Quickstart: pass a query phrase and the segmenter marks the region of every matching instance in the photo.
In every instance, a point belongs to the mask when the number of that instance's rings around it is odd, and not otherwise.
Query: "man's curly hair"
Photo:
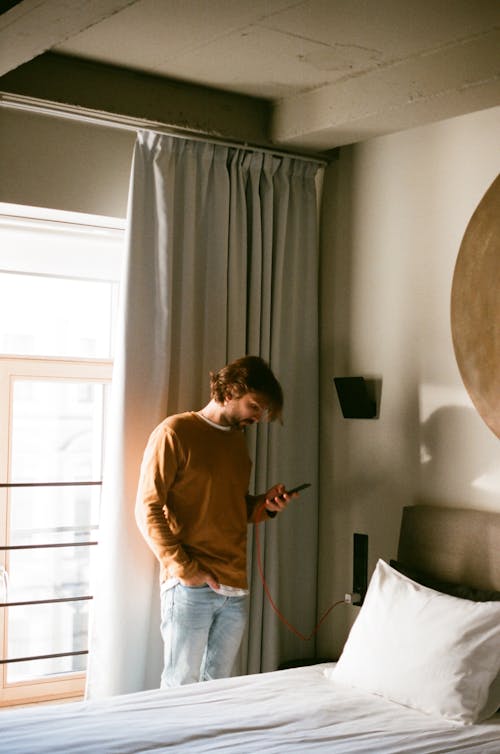
[[[239,398],[249,392],[254,392],[264,396],[267,402],[267,408],[270,420],[281,419],[283,407],[283,394],[281,386],[267,363],[261,357],[248,355],[240,358],[225,366],[216,372],[210,372],[210,381],[211,397],[219,403],[223,403],[226,398]]]

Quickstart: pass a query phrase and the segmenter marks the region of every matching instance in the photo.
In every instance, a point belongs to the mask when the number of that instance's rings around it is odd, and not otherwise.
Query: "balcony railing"
[[[16,545],[0,545],[0,551],[30,550],[44,548],[60,548],[89,546],[95,546],[99,543],[95,539],[86,541]],[[34,482],[0,483],[0,488],[25,488],[58,487],[97,486],[102,486],[102,481],[85,481],[83,482]],[[81,595],[83,596],[29,600],[0,602],[0,608],[4,608],[34,605],[89,601],[93,599],[93,595]],[[0,665],[38,660],[45,660],[57,658],[78,656],[88,654],[88,649],[75,651],[4,659],[0,659]]]

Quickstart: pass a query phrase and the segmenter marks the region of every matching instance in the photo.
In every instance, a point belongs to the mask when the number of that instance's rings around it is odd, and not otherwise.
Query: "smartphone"
[[[307,488],[311,486],[311,483],[304,483],[292,489],[288,490],[285,491],[286,494],[291,495],[291,494],[300,492],[302,490]]]

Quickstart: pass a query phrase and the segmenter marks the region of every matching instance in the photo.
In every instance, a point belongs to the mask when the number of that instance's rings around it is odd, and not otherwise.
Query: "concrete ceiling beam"
[[[138,0],[99,0],[99,2],[82,2],[82,0],[24,0],[0,15],[0,76],[31,60],[45,51],[87,29],[127,7],[134,4]]]
[[[495,29],[472,40],[408,59],[400,63],[385,67],[295,96],[279,100],[273,104],[269,136],[273,144],[299,145],[303,148],[323,150],[364,139],[413,127],[500,104],[500,30]]]

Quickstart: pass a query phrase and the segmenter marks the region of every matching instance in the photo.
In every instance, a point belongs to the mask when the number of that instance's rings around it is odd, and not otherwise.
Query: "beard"
[[[226,417],[229,424],[233,429],[237,429],[242,430],[249,426],[253,425],[255,423],[255,419],[251,418],[243,418],[237,415]]]

